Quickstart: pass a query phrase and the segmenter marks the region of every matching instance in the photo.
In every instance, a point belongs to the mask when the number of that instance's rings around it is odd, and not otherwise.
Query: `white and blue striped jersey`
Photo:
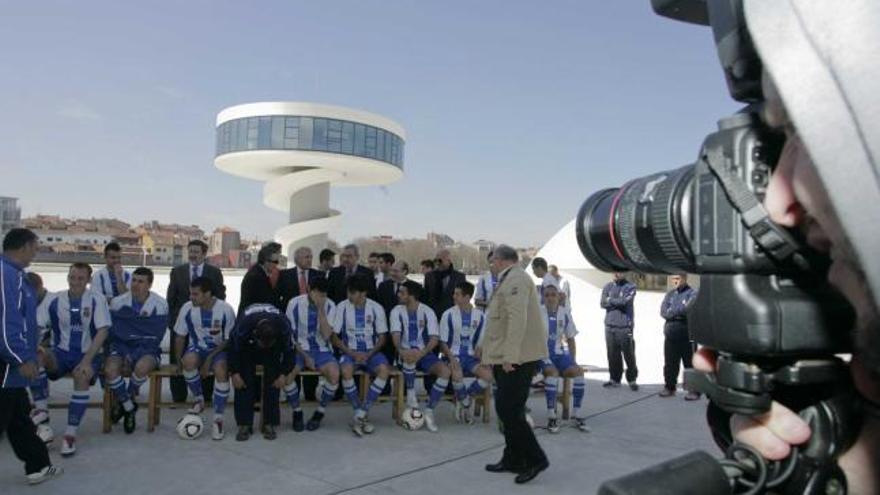
[[[231,305],[223,300],[214,298],[214,303],[210,311],[194,306],[191,301],[187,301],[182,307],[179,313],[173,329],[176,334],[182,336],[189,336],[189,346],[202,350],[212,350],[227,340],[235,324],[235,313]]]
[[[407,350],[415,349],[419,350],[424,349],[432,336],[439,339],[438,322],[434,312],[427,304],[420,303],[415,313],[410,313],[405,305],[397,305],[391,312],[389,319],[392,333],[401,333],[400,342],[401,348]]]
[[[388,328],[383,307],[371,299],[367,299],[364,308],[356,308],[347,298],[337,305],[333,322],[334,331],[351,350],[358,352],[369,352],[375,347],[381,334],[387,334]]]
[[[486,271],[479,279],[475,291],[475,299],[488,302],[498,283],[499,278],[490,271]]]
[[[38,325],[51,333],[51,340],[53,349],[82,354],[88,350],[98,330],[110,327],[112,323],[108,305],[105,297],[91,290],[87,290],[78,298],[71,298],[69,292],[65,290],[49,294],[39,307],[37,314]]]
[[[444,312],[440,321],[440,340],[447,345],[455,356],[475,356],[474,349],[480,345],[484,333],[485,315],[480,309],[473,308],[468,312],[464,312],[456,305]]]
[[[308,294],[294,297],[289,303],[286,312],[287,317],[292,329],[292,344],[297,345],[302,351],[332,352],[330,344],[324,339],[318,327],[318,314],[317,307],[309,302]],[[325,312],[328,323],[332,326],[335,321],[336,306],[328,297],[325,301]]]
[[[567,339],[575,337],[578,333],[569,308],[564,306],[558,306],[556,312],[549,312],[546,307],[542,305],[541,310],[542,318],[547,322],[548,328],[548,349],[551,355],[558,355],[568,353]]]
[[[90,288],[95,292],[105,296],[109,300],[120,295],[116,281],[116,277],[114,273],[110,272],[106,266],[93,273]],[[131,280],[131,273],[128,271],[124,271],[125,284],[130,290]]]
[[[146,301],[142,305],[134,300],[130,291],[122,295],[113,298],[110,304],[110,311],[117,311],[124,307],[130,307],[141,316],[153,316],[168,315],[169,309],[166,300],[154,292],[151,291]]]

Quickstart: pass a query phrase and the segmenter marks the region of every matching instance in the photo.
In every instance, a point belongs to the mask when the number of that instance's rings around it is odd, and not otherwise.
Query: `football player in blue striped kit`
[[[492,382],[492,373],[490,368],[480,364],[480,346],[486,321],[484,313],[469,303],[474,292],[474,285],[466,281],[458,284],[453,293],[454,306],[443,313],[439,327],[441,352],[449,366],[456,399],[456,420],[471,424],[473,420],[471,408],[472,398],[482,393]],[[466,387],[464,381],[465,376],[476,378],[470,386]]]
[[[563,381],[560,376],[573,379],[573,414],[575,426],[582,431],[590,432],[581,410],[586,385],[582,368],[576,362],[576,350],[575,337],[578,333],[569,308],[560,305],[560,290],[554,283],[546,283],[544,287],[544,304],[541,308],[543,318],[547,322],[549,357],[541,363],[542,372],[545,376],[545,393],[548,411],[548,422],[547,429],[552,433],[558,433],[560,428],[556,412],[556,406],[558,390]]]
[[[115,297],[124,294],[130,290],[131,280],[131,274],[123,268],[122,263],[121,246],[116,242],[110,242],[104,248],[105,266],[95,272],[92,277],[91,282],[91,289],[95,292],[99,293],[105,296],[108,303]]]
[[[343,354],[339,360],[344,391],[355,412],[351,427],[356,436],[373,433],[374,427],[368,420],[369,409],[379,396],[387,383],[391,369],[387,359],[381,351],[387,337],[388,329],[383,307],[378,303],[366,297],[374,286],[375,280],[363,275],[352,275],[347,282],[347,299],[342,301],[337,305],[334,320],[334,334],[332,338],[334,344]],[[356,369],[363,370],[375,376],[369,388],[365,401],[361,404],[353,375]]]
[[[313,281],[307,294],[298,296],[290,301],[286,310],[286,316],[292,328],[292,338],[296,351],[296,363],[291,373],[287,375],[284,391],[293,412],[292,425],[294,431],[300,432],[304,429],[311,431],[319,429],[324,418],[327,405],[334,397],[339,385],[340,370],[339,365],[334,356],[330,342],[334,333],[333,324],[336,312],[336,305],[327,296],[329,284],[325,278],[320,278]],[[324,379],[319,391],[319,406],[305,426],[302,410],[300,406],[300,389],[297,382],[297,375],[304,369],[320,371]]]
[[[230,389],[226,350],[228,338],[235,324],[235,312],[230,304],[214,295],[214,283],[206,277],[197,277],[190,283],[190,300],[183,305],[173,328],[175,335],[174,343],[176,355],[182,356],[178,366],[194,399],[194,403],[188,413],[201,414],[205,408],[205,400],[202,387],[202,378],[214,373],[214,384],[212,402],[214,413],[212,425],[212,440],[222,440],[225,434],[223,418]],[[189,336],[189,345],[183,352]]]
[[[413,408],[418,407],[415,389],[416,370],[433,375],[437,378],[430,390],[425,412],[425,427],[432,432],[438,431],[434,415],[434,409],[444,394],[451,375],[449,367],[439,359],[436,353],[439,337],[438,323],[436,316],[430,307],[420,302],[422,287],[415,282],[408,281],[403,283],[399,290],[400,304],[393,309],[390,316],[391,335],[402,362],[404,378],[407,391],[407,406]]]
[[[160,344],[167,328],[167,321],[169,309],[165,299],[151,291],[154,276],[151,269],[144,267],[139,267],[133,271],[130,291],[113,299],[109,305],[113,322],[110,333],[110,350],[105,371],[106,384],[112,389],[121,408],[113,410],[112,419],[115,423],[124,417],[124,431],[128,434],[133,433],[136,426],[135,419],[137,406],[133,398],[138,395],[141,386],[147,381],[149,373],[157,368],[160,362]],[[126,386],[121,375],[124,367],[132,370],[128,386]]]
[[[36,424],[48,423],[47,401],[48,397],[48,379],[56,380],[69,374],[73,376],[74,388],[68,407],[68,424],[63,437],[60,452],[62,456],[73,456],[76,452],[76,437],[78,428],[85,414],[89,399],[89,387],[94,384],[103,361],[101,352],[111,324],[110,312],[105,297],[87,288],[92,272],[91,267],[84,263],[75,263],[70,266],[68,274],[68,290],[50,294],[38,308],[37,319],[39,327],[49,332],[51,347],[39,351],[40,376],[36,384],[30,387],[35,403],[33,418]]]
[[[498,277],[494,270],[492,261],[493,257],[493,252],[490,251],[487,256],[487,260],[490,268],[480,276],[475,291],[474,304],[480,309],[485,311],[492,294],[497,286],[498,282]]]

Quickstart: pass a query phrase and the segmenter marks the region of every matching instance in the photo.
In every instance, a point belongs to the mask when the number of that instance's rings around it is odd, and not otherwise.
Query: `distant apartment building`
[[[495,249],[496,245],[494,242],[486,240],[481,239],[473,242],[473,247],[481,254],[485,256],[489,253]]]
[[[0,238],[4,237],[7,232],[12,229],[21,226],[21,212],[18,203],[18,199],[13,197],[0,197]]]
[[[209,241],[209,253],[212,255],[221,255],[225,257],[229,255],[233,251],[240,251],[242,247],[241,244],[241,236],[239,231],[228,227],[218,227],[210,236]]]
[[[455,243],[454,239],[445,234],[431,232],[427,234],[427,241],[431,243],[436,249],[452,247]]]

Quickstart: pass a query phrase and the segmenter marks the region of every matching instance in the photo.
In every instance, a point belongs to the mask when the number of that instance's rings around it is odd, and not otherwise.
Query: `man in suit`
[[[294,267],[282,270],[279,276],[277,290],[281,300],[281,309],[285,311],[290,300],[300,295],[308,295],[309,289],[316,279],[320,278],[324,278],[324,273],[318,270],[312,268],[313,258],[313,253],[309,247],[303,246],[296,249],[294,253]]]
[[[219,299],[225,299],[225,287],[222,272],[219,268],[205,262],[208,246],[205,242],[196,239],[190,241],[187,246],[188,262],[174,267],[170,273],[170,279],[166,294],[166,298],[169,308],[169,327],[172,331],[181,307],[190,300],[190,287],[192,280],[201,277],[209,279],[215,289],[213,295]],[[182,376],[171,377],[171,391],[174,402],[182,403],[186,401],[187,395],[187,386]],[[177,364],[179,357],[175,352],[170,352],[169,357],[170,364]]]
[[[488,304],[488,321],[485,337],[482,342],[482,363],[491,366],[497,387],[495,405],[499,420],[502,424],[506,444],[502,458],[498,463],[485,465],[488,472],[512,472],[517,474],[515,482],[519,484],[528,482],[549,466],[549,462],[525,417],[525,405],[528,398],[531,381],[541,361],[548,358],[548,330],[542,315],[536,286],[532,280],[518,264],[518,256],[514,248],[500,244],[494,251],[493,259],[494,271],[499,277],[499,282]]]
[[[400,303],[398,292],[401,285],[408,280],[409,266],[404,260],[397,260],[391,266],[389,273],[389,278],[381,283],[377,290],[378,302],[382,305],[386,313],[386,317],[390,314],[391,310]]]
[[[318,269],[324,273],[324,277],[328,279],[330,270],[335,266],[335,259],[336,253],[332,250],[328,248],[324,248],[319,254],[319,265]]]
[[[347,281],[352,275],[359,274],[365,276],[370,280],[374,280],[374,272],[365,266],[359,264],[359,248],[353,244],[348,244],[342,250],[340,254],[340,265],[330,270],[328,278],[329,279],[330,289],[328,296],[337,304],[344,300],[348,297],[346,286]],[[376,301],[377,297],[376,288],[375,284],[371,284],[367,297],[372,300]]]
[[[426,303],[434,310],[436,314],[441,315],[448,309],[454,305],[453,295],[455,287],[460,283],[466,281],[465,275],[461,272],[454,269],[450,253],[448,249],[441,249],[436,256],[434,270],[426,274],[424,282],[426,297]]]
[[[250,268],[243,278],[241,285],[240,301],[237,314],[242,314],[245,308],[256,303],[270,304],[281,310],[281,302],[275,285],[271,279],[272,271],[276,270],[281,258],[281,245],[275,242],[269,242],[262,247],[258,253],[257,263]]]

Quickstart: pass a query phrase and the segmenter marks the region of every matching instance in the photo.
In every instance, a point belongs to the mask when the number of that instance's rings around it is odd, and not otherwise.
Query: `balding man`
[[[451,252],[447,249],[441,249],[436,256],[434,270],[425,275],[425,302],[434,310],[436,314],[441,315],[448,309],[454,305],[453,295],[455,287],[460,283],[466,281],[466,277],[462,272],[455,270],[451,258]]]
[[[359,264],[359,248],[354,244],[348,244],[342,250],[340,254],[340,265],[332,269],[329,274],[328,279],[330,285],[328,295],[336,304],[348,298],[346,284],[349,278],[357,274],[367,277],[370,280],[374,280],[374,272],[369,268]],[[375,301],[376,297],[376,284],[370,284],[371,288],[368,292],[367,297]]]
[[[286,310],[289,303],[295,297],[308,294],[309,289],[316,279],[325,277],[324,273],[318,270],[312,268],[313,262],[313,255],[312,251],[309,247],[304,246],[297,248],[294,252],[294,267],[282,270],[280,274],[277,288],[281,300],[281,310]]]

